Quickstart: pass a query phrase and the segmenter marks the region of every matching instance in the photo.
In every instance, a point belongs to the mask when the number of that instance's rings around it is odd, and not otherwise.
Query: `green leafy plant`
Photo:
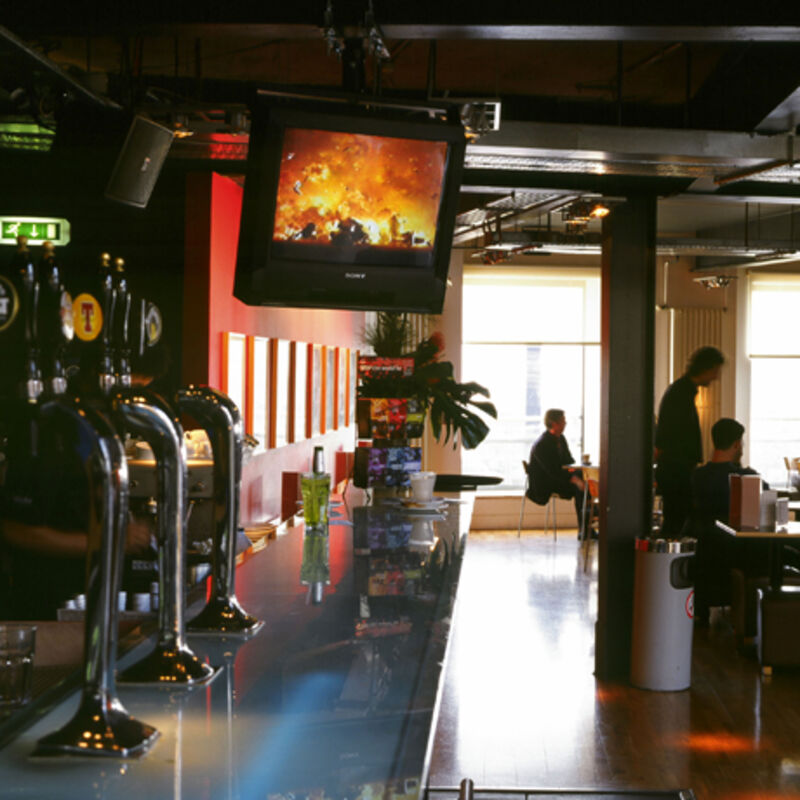
[[[376,355],[391,357],[399,357],[411,347],[413,330],[411,322],[406,314],[393,312],[377,312],[375,324],[366,327],[363,333],[364,341],[372,347]]]
[[[408,343],[411,327],[405,315],[382,311],[373,327],[365,333],[366,343],[372,346],[377,355],[390,357],[401,356],[414,357],[414,371],[412,375],[399,377],[376,377],[364,379],[359,393],[366,397],[412,397],[417,399],[429,418],[435,440],[452,441],[455,448],[459,440],[466,449],[473,449],[483,441],[489,432],[487,423],[473,408],[493,418],[497,417],[496,407],[489,401],[490,391],[476,382],[459,383],[455,380],[453,363],[440,359],[444,344],[442,334],[436,333],[422,341],[412,350],[396,349],[404,330],[404,342]],[[388,341],[394,349],[391,353],[384,346]]]

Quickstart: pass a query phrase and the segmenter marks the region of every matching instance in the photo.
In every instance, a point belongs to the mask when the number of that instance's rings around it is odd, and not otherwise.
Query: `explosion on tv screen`
[[[280,171],[273,240],[342,246],[378,246],[392,248],[432,249],[434,242],[447,154],[447,142],[408,139],[318,130],[288,128],[285,132]]]

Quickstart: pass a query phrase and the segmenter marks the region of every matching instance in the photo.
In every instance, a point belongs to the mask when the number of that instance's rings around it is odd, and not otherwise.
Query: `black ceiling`
[[[113,4],[81,0],[59,4],[32,1],[0,16],[0,120],[34,119],[46,126],[56,127],[67,109],[118,105],[128,111],[143,111],[168,123],[179,113],[201,132],[230,130],[230,113],[246,103],[255,87],[270,86],[310,92],[346,87],[383,97],[480,99],[501,101],[502,127],[515,124],[562,125],[610,132],[612,144],[602,156],[619,159],[623,145],[616,146],[613,133],[637,129],[663,133],[697,134],[693,147],[701,151],[706,131],[744,134],[732,152],[715,153],[715,169],[728,160],[727,172],[753,170],[753,174],[712,187],[722,196],[800,198],[800,176],[785,168],[762,181],[759,171],[779,161],[793,163],[794,153],[760,157],[746,150],[747,136],[789,136],[800,129],[800,12],[796,3],[763,1],[742,7],[714,2],[675,2],[656,4],[611,1],[537,4],[496,0],[490,3],[377,0],[296,0],[292,2],[133,2]],[[696,170],[649,177],[642,169],[643,154],[623,154],[631,167],[608,177],[577,168],[562,171],[563,159],[590,158],[565,146],[561,162],[525,170],[467,169],[467,181],[496,191],[544,188],[570,192],[618,193],[635,184],[654,187],[661,196],[685,192],[696,180]],[[349,55],[366,43],[374,21],[391,56],[382,61],[367,52],[353,73],[325,44],[344,41]]]

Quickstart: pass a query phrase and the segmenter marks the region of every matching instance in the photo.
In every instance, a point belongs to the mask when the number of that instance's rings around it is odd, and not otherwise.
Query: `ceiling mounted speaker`
[[[105,198],[140,208],[145,208],[149,200],[173,139],[173,131],[141,116],[135,116],[117,159],[105,190]]]

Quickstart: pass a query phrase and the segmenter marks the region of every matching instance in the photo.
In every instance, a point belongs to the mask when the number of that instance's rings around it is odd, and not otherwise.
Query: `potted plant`
[[[490,395],[489,390],[475,382],[461,383],[455,381],[453,363],[440,358],[445,344],[442,334],[437,332],[418,343],[415,347],[411,345],[412,327],[407,315],[395,312],[379,312],[374,325],[367,328],[364,333],[365,343],[371,346],[377,356],[396,357],[410,357],[414,359],[414,374],[397,377],[370,377],[363,380],[358,393],[363,397],[414,397],[429,417],[433,435],[436,440],[452,441],[455,448],[459,440],[466,449],[474,449],[487,436],[489,428],[483,418],[471,409],[476,409],[493,418],[497,417],[496,407],[488,399]]]

